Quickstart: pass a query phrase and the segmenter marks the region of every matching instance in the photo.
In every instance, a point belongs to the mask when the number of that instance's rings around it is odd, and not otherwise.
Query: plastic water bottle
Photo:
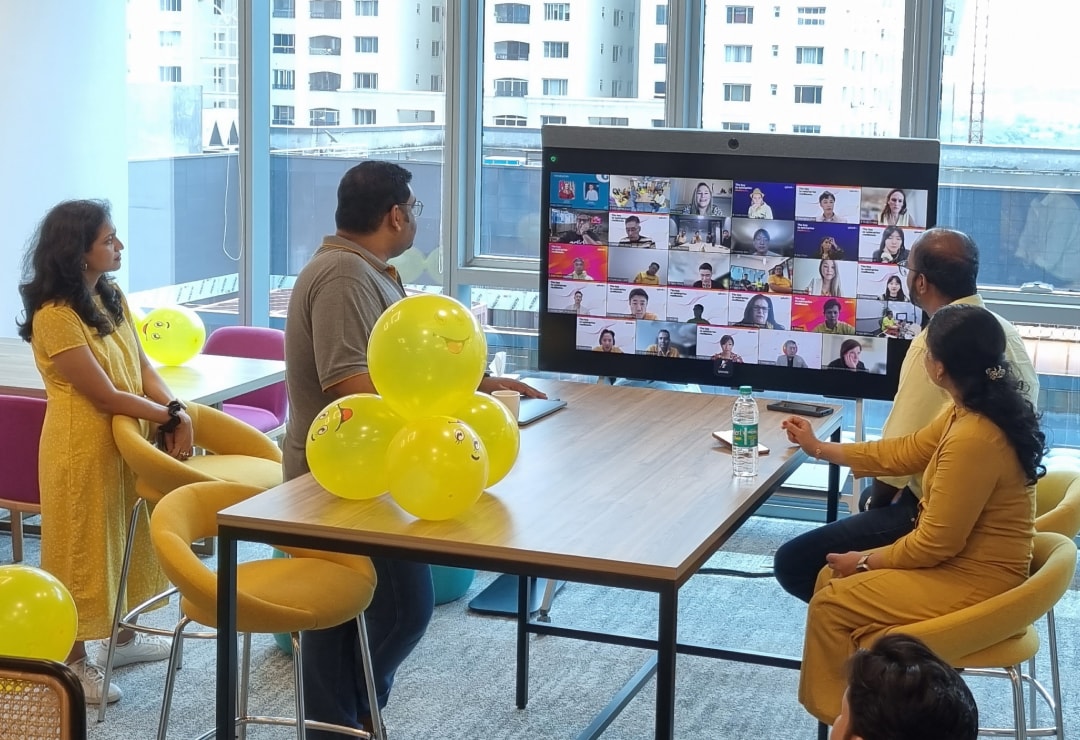
[[[758,435],[759,413],[757,403],[752,394],[752,388],[748,386],[740,386],[739,395],[732,409],[733,432],[732,437],[732,459],[733,475],[737,478],[756,477],[758,467]]]

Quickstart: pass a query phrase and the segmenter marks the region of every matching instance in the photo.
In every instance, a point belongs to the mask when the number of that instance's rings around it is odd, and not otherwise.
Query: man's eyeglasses
[[[899,276],[902,280],[906,282],[908,277],[909,273],[918,271],[908,266],[907,261],[902,261],[904,262],[897,263],[897,267]]]
[[[418,199],[411,203],[408,202],[395,204],[401,207],[409,207],[413,216],[419,217],[422,214],[424,205],[423,202]]]

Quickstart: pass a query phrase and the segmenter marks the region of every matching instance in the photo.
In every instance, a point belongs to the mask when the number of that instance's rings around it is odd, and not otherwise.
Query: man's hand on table
[[[482,379],[479,386],[480,391],[489,394],[497,390],[511,390],[519,392],[523,397],[547,399],[546,394],[518,380],[512,378],[488,376]]]

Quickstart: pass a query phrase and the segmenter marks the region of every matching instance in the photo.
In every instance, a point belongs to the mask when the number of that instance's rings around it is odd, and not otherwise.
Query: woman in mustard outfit
[[[1021,392],[1022,385],[1004,358],[1005,338],[997,318],[983,308],[957,304],[939,310],[928,325],[926,370],[931,379],[950,394],[952,402],[932,424],[907,437],[852,444],[818,442],[806,420],[794,416],[782,422],[789,438],[809,454],[851,468],[858,477],[911,474],[924,469],[924,492],[915,529],[891,545],[865,552],[829,553],[809,604],[799,694],[800,703],[821,722],[830,723],[839,715],[846,683],[844,664],[857,647],[872,645],[888,628],[936,617],[986,600],[1020,584],[1028,577],[1034,531],[1035,481],[1044,472],[1041,463],[1045,442],[1035,411]]]
[[[112,415],[123,414],[174,428],[166,437],[167,452],[180,460],[192,454],[192,423],[163,381],[142,352],[125,298],[108,274],[120,267],[123,243],[117,238],[107,203],[98,201],[67,201],[52,208],[40,224],[26,256],[25,281],[19,286],[26,315],[18,334],[32,345],[35,361],[46,385],[47,407],[40,445],[41,537],[41,567],[59,578],[74,597],[79,617],[77,640],[67,660],[82,681],[88,703],[99,703],[103,688],[102,663],[108,644],[99,647],[97,662],[86,653],[85,640],[109,638],[117,594],[128,520],[136,499],[133,476],[114,445],[111,428]],[[133,548],[125,609],[163,590],[166,584],[150,543],[148,521],[141,522]],[[168,658],[169,640],[121,630],[113,666]],[[110,684],[107,700],[118,701],[122,691]]]

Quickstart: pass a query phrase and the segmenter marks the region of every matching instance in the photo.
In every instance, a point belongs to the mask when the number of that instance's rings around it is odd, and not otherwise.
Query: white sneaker
[[[104,679],[104,672],[102,668],[92,662],[86,657],[67,665],[79,678],[83,688],[87,704],[100,704]],[[119,701],[122,697],[122,690],[110,681],[107,698],[109,704]]]
[[[116,646],[113,657],[113,668],[135,663],[161,661],[169,657],[171,650],[171,639],[155,635],[148,635],[141,633],[136,633],[134,638],[128,642]],[[96,661],[99,665],[104,666],[108,655],[109,640],[105,640],[100,643],[96,656]]]

